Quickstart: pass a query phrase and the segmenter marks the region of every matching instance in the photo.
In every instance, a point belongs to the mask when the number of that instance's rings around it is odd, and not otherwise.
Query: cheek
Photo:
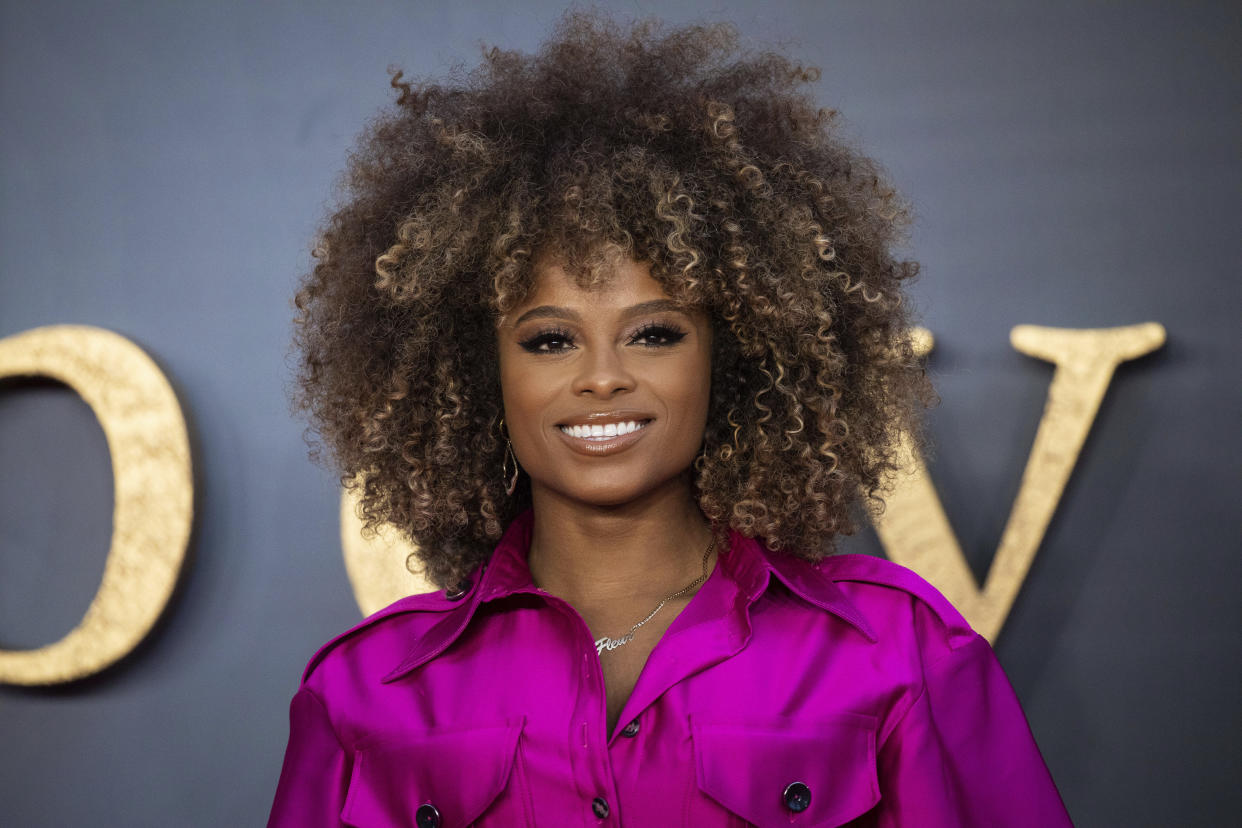
[[[525,467],[532,463],[536,463],[545,450],[545,445],[548,435],[543,433],[551,401],[548,394],[552,391],[547,379],[521,358],[507,359],[502,355],[499,361],[499,372],[505,429],[521,464]]]
[[[506,358],[502,350],[499,360],[499,376],[501,389],[503,412],[507,430],[515,443],[520,439],[517,435],[529,425],[531,402],[528,398],[532,384],[517,360]]]
[[[705,423],[710,402],[711,379],[710,374],[710,358],[704,354],[696,354],[692,357],[680,363],[666,377],[667,399],[675,405],[679,418],[688,425],[701,426]]]

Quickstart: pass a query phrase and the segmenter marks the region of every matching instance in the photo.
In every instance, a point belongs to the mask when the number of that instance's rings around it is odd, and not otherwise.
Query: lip
[[[593,457],[606,456],[626,450],[644,437],[655,417],[649,412],[625,410],[578,415],[558,422],[553,429],[566,446],[576,453]],[[635,431],[609,438],[588,440],[565,433],[560,426],[620,424],[631,421],[644,424]]]
[[[604,425],[612,423],[617,424],[632,421],[647,421],[655,419],[653,413],[633,409],[619,409],[605,412],[592,412],[574,416],[558,421],[556,426],[591,425]]]

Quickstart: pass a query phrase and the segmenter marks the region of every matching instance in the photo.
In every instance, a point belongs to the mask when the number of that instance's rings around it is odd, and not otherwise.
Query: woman
[[[871,163],[835,138],[831,117],[797,90],[816,75],[776,55],[739,55],[729,27],[622,30],[593,16],[569,15],[535,57],[492,50],[479,70],[448,85],[412,85],[395,76],[399,106],[374,124],[352,161],[345,204],[331,219],[300,297],[301,400],[360,499],[369,526],[391,523],[406,529],[439,592],[402,599],[327,645],[310,661],[292,705],[290,740],[270,825],[314,825],[1064,825],[1069,823],[1012,691],[989,648],[939,594],[911,572],[875,557],[830,555],[836,534],[854,531],[858,496],[877,497],[902,433],[917,433],[917,409],[932,396],[911,349],[901,287],[917,268],[891,255],[904,212]]]

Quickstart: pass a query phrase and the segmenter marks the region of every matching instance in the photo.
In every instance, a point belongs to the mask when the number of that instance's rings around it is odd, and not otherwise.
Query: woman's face
[[[668,486],[689,487],[687,471],[701,445],[709,405],[711,334],[709,318],[701,311],[677,307],[652,277],[648,265],[632,262],[620,264],[606,284],[592,289],[580,289],[559,265],[549,262],[536,266],[534,290],[497,331],[505,423],[521,468],[530,476],[534,497],[549,495],[597,506],[621,505]]]

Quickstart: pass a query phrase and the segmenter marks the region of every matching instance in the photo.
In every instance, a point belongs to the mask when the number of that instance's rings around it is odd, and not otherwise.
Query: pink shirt
[[[268,826],[646,826],[1026,826],[1052,828],[1071,825],[1017,700],[990,647],[934,589],[910,570],[866,555],[838,555],[814,565],[734,534],[712,574],[654,648],[613,732],[607,732],[604,683],[590,632],[573,607],[533,586],[526,559],[532,518],[529,512],[515,520],[489,560],[456,600],[441,592],[402,599],[329,643],[312,658],[292,703],[290,739]]]

